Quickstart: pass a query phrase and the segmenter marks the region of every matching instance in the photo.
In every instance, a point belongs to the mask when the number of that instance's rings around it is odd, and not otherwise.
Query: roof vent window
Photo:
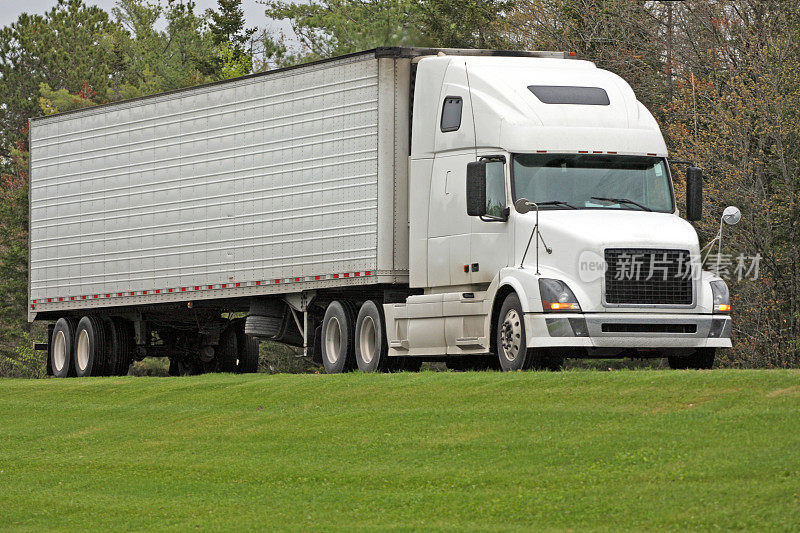
[[[558,86],[532,85],[527,88],[541,101],[546,104],[563,104],[586,105],[609,105],[610,103],[607,93],[603,88],[595,87]]]

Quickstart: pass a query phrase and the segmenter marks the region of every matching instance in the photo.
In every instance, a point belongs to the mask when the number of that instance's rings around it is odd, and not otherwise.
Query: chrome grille
[[[693,303],[692,271],[689,251],[668,249],[620,248],[605,249],[606,270],[605,275],[605,300],[606,304],[659,305],[689,305]]]

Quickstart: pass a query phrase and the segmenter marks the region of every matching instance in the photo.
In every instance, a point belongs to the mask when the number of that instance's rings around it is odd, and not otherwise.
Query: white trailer
[[[701,270],[696,232],[677,215],[666,149],[657,124],[622,79],[565,53],[387,48],[31,121],[30,319],[51,321],[48,365],[56,376],[124,373],[132,357],[169,356],[175,373],[256,370],[258,339],[272,339],[302,347],[330,371],[417,368],[422,360],[446,360],[451,367],[557,368],[565,356],[667,356],[674,366],[710,366],[715,348],[730,346],[729,302],[724,282]],[[700,216],[700,170],[688,172],[690,218]],[[650,267],[648,279],[631,276],[629,264]]]

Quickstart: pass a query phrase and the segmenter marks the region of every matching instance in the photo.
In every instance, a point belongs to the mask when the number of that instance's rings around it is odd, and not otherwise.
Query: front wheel
[[[530,368],[532,359],[529,355],[526,344],[525,325],[520,301],[516,293],[510,293],[503,302],[496,326],[496,348],[501,369],[505,371],[511,371],[524,370]]]

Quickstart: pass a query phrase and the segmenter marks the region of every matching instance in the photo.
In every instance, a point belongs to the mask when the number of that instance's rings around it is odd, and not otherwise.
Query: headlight
[[[565,283],[559,280],[543,278],[539,278],[539,286],[543,309],[545,312],[566,311],[579,311],[580,307],[576,298],[573,293]]]
[[[721,280],[710,282],[713,298],[713,313],[723,313],[730,312],[731,308],[729,297],[729,291],[725,282]]]

